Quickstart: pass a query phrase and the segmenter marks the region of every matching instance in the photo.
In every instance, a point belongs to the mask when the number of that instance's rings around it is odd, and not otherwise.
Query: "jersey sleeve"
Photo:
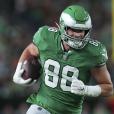
[[[42,52],[52,50],[56,48],[57,46],[56,42],[57,44],[57,40],[56,40],[58,37],[58,30],[57,32],[58,29],[53,28],[55,27],[44,26],[40,28],[39,29],[35,34],[33,38],[33,42],[36,46],[40,52]]]
[[[97,57],[96,60],[96,66],[98,66],[98,67],[103,65],[106,64],[107,60],[108,60],[107,51],[104,45],[102,44],[100,44]]]
[[[33,39],[33,43],[37,46],[42,42],[43,38],[42,34],[43,30],[43,27],[40,27],[38,31],[34,34]]]
[[[44,50],[45,49],[47,45],[46,41],[47,35],[47,27],[45,26],[41,27],[40,27],[38,31],[37,31],[33,37],[33,42],[39,50]]]

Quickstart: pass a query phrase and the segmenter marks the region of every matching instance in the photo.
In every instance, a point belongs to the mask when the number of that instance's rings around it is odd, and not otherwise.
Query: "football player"
[[[26,114],[81,114],[82,110],[82,106],[84,98],[84,96],[94,97],[103,96],[108,96],[112,94],[113,87],[109,72],[108,71],[106,66],[106,62],[108,58],[106,49],[104,45],[97,41],[91,39],[90,35],[92,27],[91,18],[87,11],[82,7],[77,5],[73,5],[67,7],[62,13],[60,17],[60,22],[58,28],[46,26],[41,27],[35,34],[33,38],[33,43],[29,44],[22,54],[19,60],[16,71],[13,77],[13,81],[18,84],[23,85],[27,85],[35,82],[34,79],[31,83],[31,78],[27,79],[28,80],[23,80],[22,75],[23,72],[22,65],[26,60],[28,56],[34,56],[40,59],[43,71],[40,77],[40,83],[41,81],[40,87],[37,94],[32,94],[26,101],[32,104],[28,110]],[[97,83],[97,85],[88,85],[89,79],[93,76]]]

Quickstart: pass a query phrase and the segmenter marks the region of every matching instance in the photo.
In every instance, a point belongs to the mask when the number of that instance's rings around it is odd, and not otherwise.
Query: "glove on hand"
[[[77,95],[84,95],[88,96],[95,97],[99,96],[101,93],[101,87],[98,85],[92,86],[84,85],[84,83],[80,80],[79,80],[75,77],[72,78],[71,89],[71,93],[73,93]]]
[[[86,87],[82,81],[77,79],[76,77],[74,78],[73,76],[71,86],[71,93],[73,93],[79,95],[85,95],[86,89]]]
[[[23,70],[22,65],[25,63],[19,62],[17,66],[16,70],[13,77],[13,82],[14,82],[21,85],[31,85],[35,83],[37,81],[35,80],[30,79],[32,78],[26,79],[26,80],[22,78],[23,72],[24,74],[24,68]],[[26,62],[25,60],[24,62]]]

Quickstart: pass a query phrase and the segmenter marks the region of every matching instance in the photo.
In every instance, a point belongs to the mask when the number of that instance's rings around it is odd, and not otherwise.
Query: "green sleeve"
[[[104,45],[102,44],[100,44],[97,58],[96,61],[97,59],[96,63],[96,66],[101,66],[105,64],[106,64],[107,60],[108,60],[107,51]]]
[[[43,50],[45,50],[47,47],[47,35],[48,37],[47,33],[48,34],[47,30],[47,26],[44,26],[40,28],[39,29],[35,34],[33,38],[33,42],[40,51]]]
[[[39,29],[35,34],[33,37],[33,42],[36,46],[40,45],[41,41],[42,43],[43,38],[42,34],[43,30],[43,27],[39,28]]]

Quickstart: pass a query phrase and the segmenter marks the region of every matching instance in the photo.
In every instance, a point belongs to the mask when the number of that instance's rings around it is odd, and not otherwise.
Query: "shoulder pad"
[[[90,44],[94,46],[99,46],[100,42],[96,40],[92,39],[89,40],[89,44]]]
[[[88,50],[91,54],[91,55],[95,57],[97,61],[96,62],[98,65],[106,63],[106,62],[108,59],[106,47],[100,42],[96,40],[91,39],[89,42],[88,49]]]

